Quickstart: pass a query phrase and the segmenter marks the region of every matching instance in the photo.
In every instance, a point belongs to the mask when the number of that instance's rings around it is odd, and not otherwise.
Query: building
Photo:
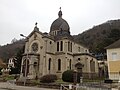
[[[5,64],[1,58],[0,59],[0,69],[3,68],[7,68],[6,62]]]
[[[118,80],[120,77],[120,40],[119,40],[115,42],[107,47],[106,46],[107,52],[107,56],[108,68],[109,78],[114,80]]]
[[[8,68],[12,68],[11,67],[15,68],[15,61],[18,60],[14,57],[13,57],[9,59],[8,62]]]
[[[56,74],[60,79],[61,77],[63,72],[67,70],[75,70],[75,69],[83,74],[87,77],[91,77],[93,75],[98,75],[98,64],[96,58],[89,53],[89,49],[86,47],[80,44],[76,43],[70,33],[70,29],[69,25],[66,20],[65,21],[62,17],[62,12],[61,9],[58,13],[58,18],[51,24],[50,31],[49,33],[44,33],[40,32],[38,27],[37,26],[37,22],[36,24],[33,31],[27,36],[26,44],[25,45],[25,51],[22,59],[21,72],[20,77],[28,76],[27,77],[27,78],[32,79],[39,78],[44,75],[49,74]]]
[[[5,64],[1,58],[0,59],[0,75],[1,75],[9,74],[5,72],[8,70],[7,67],[6,62]]]
[[[102,78],[108,78],[108,70],[107,57],[106,53],[102,54],[103,53],[97,53],[99,54],[95,54],[95,56],[98,61],[99,73],[99,77]],[[93,55],[94,55],[94,54],[93,53]]]

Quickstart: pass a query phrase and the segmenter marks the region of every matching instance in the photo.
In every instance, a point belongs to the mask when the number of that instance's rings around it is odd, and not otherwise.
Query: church
[[[67,70],[75,70],[81,72],[83,77],[87,77],[91,78],[92,75],[98,75],[98,63],[96,58],[90,54],[89,49],[86,47],[76,42],[73,37],[70,33],[70,27],[67,21],[62,18],[62,13],[61,8],[60,11],[58,13],[58,18],[52,22],[49,33],[42,33],[37,26],[37,22],[35,25],[34,29],[26,38],[25,50],[22,58],[21,69],[20,77],[26,77],[30,79],[40,78],[42,76],[49,74],[54,74],[58,76],[58,78],[60,78],[62,77],[62,73]]]

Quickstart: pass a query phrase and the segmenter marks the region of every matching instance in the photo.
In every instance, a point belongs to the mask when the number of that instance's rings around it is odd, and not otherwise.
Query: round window
[[[38,44],[37,43],[33,43],[32,46],[32,51],[37,52],[38,50]]]

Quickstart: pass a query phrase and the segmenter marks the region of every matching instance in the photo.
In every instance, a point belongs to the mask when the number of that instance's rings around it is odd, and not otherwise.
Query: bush
[[[106,79],[105,78],[104,83],[112,83],[114,81],[110,79]]]
[[[19,74],[19,72],[18,68],[14,68],[13,67],[9,68],[12,70],[8,73],[11,75],[12,74]]]
[[[40,78],[40,82],[45,83],[50,83],[55,82],[56,79],[57,81],[57,76],[53,74],[47,74],[49,75],[45,75]]]
[[[72,70],[68,70],[64,72],[63,72],[62,76],[62,80],[66,82],[73,82],[73,77],[74,71]]]

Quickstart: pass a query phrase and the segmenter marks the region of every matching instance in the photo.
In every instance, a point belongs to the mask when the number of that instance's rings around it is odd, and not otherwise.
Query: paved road
[[[53,89],[43,88],[39,88],[32,86],[34,87],[22,86],[17,86],[17,85],[6,82],[0,82],[0,90],[9,90],[7,89],[11,90],[9,89],[13,90],[11,89],[16,90],[59,90],[57,89]]]

